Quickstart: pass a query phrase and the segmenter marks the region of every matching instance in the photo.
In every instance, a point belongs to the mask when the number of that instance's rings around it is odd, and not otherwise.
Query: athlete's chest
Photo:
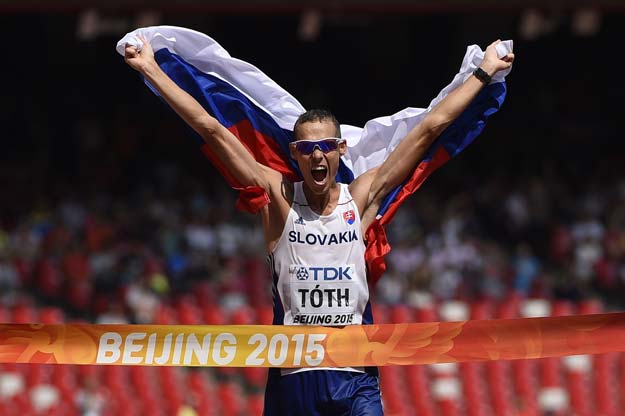
[[[337,208],[332,214],[325,216],[319,216],[304,207],[292,211],[287,229],[287,240],[290,244],[306,246],[333,246],[335,247],[352,243],[361,240],[360,223],[357,213],[352,204],[344,204],[344,206]]]

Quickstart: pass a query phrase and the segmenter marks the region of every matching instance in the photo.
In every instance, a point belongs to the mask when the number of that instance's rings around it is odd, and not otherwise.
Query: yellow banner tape
[[[185,366],[259,367],[372,366],[424,364],[435,363],[534,358],[625,351],[625,313],[604,314],[538,318],[454,322],[443,322],[349,326],[343,328],[300,326],[271,326],[263,325],[229,326],[97,325],[83,324],[51,325],[29,324],[0,324],[0,363],[30,363]]]

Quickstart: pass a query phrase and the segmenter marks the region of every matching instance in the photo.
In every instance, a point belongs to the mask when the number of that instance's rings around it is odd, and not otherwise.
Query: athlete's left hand
[[[484,58],[480,67],[491,76],[500,71],[511,67],[515,57],[513,53],[509,53],[504,56],[500,58],[497,53],[496,46],[502,41],[498,39],[490,44],[486,49],[485,53]]]

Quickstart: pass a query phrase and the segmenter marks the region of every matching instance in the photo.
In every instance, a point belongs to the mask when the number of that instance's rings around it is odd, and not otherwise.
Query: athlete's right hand
[[[150,66],[155,64],[153,48],[144,36],[138,33],[138,37],[142,43],[141,49],[139,49],[135,46],[127,44],[126,45],[124,53],[125,62],[134,69],[142,73]]]

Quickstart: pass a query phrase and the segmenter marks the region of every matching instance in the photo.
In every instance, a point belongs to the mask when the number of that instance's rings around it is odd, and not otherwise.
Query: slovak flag
[[[343,217],[346,222],[350,225],[352,225],[355,221],[355,215],[353,210],[349,210],[344,212],[343,213]]]
[[[296,162],[290,158],[288,147],[295,121],[305,110],[297,100],[253,65],[230,56],[228,52],[215,41],[204,34],[184,28],[168,26],[155,26],[138,29],[125,35],[118,43],[116,49],[123,56],[126,44],[142,46],[137,34],[141,34],[152,44],[158,64],[177,84],[195,98],[213,116],[232,132],[247,148],[257,161],[282,173],[291,181],[302,180]],[[457,120],[444,131],[409,177],[386,197],[375,220],[367,231],[366,259],[369,270],[370,284],[374,284],[386,268],[384,257],[390,250],[384,230],[384,225],[390,222],[401,202],[418,189],[431,173],[465,148],[481,133],[489,116],[497,112],[503,103],[506,93],[505,77],[510,69],[495,74],[490,85],[484,88]],[[341,158],[336,180],[346,184],[366,171],[381,164],[402,138],[425,117],[427,113],[451,91],[463,83],[481,63],[484,53],[477,45],[471,45],[467,49],[458,74],[430,103],[427,108],[407,108],[389,116],[380,117],[370,120],[362,128],[349,125],[341,125],[341,133],[348,146],[347,154]],[[238,206],[251,212],[257,211],[269,202],[264,190],[252,187],[242,188],[198,136],[202,150],[232,187],[240,191]],[[504,41],[497,46],[500,57],[512,51],[512,41]],[[159,94],[148,84],[154,93]]]

